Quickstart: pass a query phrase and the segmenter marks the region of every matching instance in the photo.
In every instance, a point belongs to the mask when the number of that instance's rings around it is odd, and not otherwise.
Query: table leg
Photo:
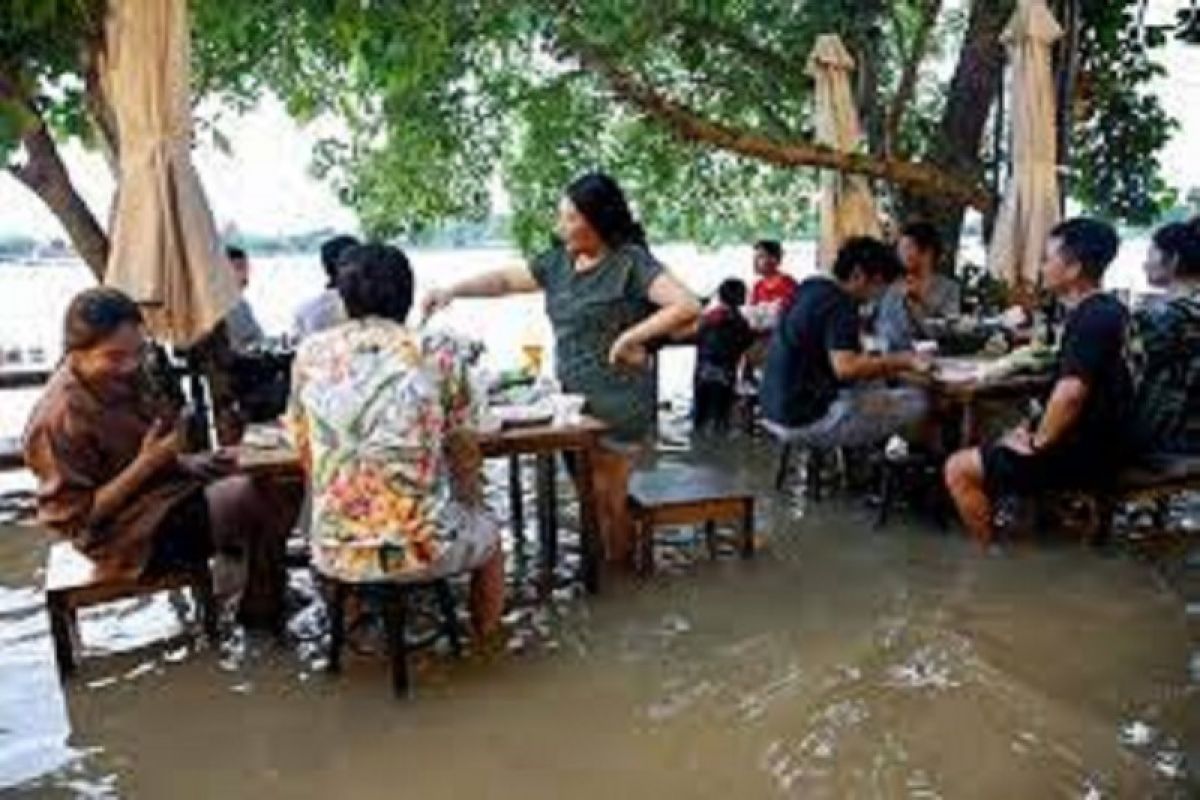
[[[558,560],[557,482],[555,472],[556,463],[554,454],[537,455],[537,485],[540,555],[540,590],[545,594],[549,594],[556,582],[556,568]]]
[[[524,542],[525,526],[521,461],[519,454],[512,454],[508,457],[509,467],[508,473],[510,512],[514,536],[519,552],[523,549]]]
[[[979,434],[978,427],[978,417],[975,401],[969,400],[963,404],[963,412],[960,435],[960,447],[971,447],[977,443]]]
[[[578,473],[576,480],[579,497],[583,583],[587,591],[593,595],[600,591],[600,568],[603,550],[600,537],[597,503],[594,480],[593,448],[589,446],[578,451]]]
[[[755,548],[755,506],[753,498],[744,501],[741,525],[742,529],[741,544],[741,557],[747,559],[753,557]]]

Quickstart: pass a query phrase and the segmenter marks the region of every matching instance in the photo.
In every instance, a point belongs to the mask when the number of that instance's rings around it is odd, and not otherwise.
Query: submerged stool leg
[[[345,603],[348,587],[340,581],[330,580],[327,584],[328,603],[327,610],[329,621],[330,638],[327,671],[335,674],[341,671],[341,657],[345,641]]]
[[[193,590],[203,628],[206,634],[213,643],[217,641],[219,630],[219,614],[214,592],[212,571],[205,565],[197,571],[193,578]]]
[[[392,664],[392,680],[394,695],[399,698],[407,698],[410,694],[410,682],[408,668],[408,651],[406,633],[409,597],[407,587],[390,586],[384,594],[383,600],[385,621]]]
[[[453,593],[448,580],[443,579],[433,583],[439,609],[439,613],[442,618],[442,629],[448,640],[453,654],[457,658],[462,658],[462,648],[461,639]]]
[[[51,594],[47,598],[51,632],[58,670],[61,677],[65,678],[74,673],[76,665],[74,653],[74,646],[76,630],[75,613],[61,595]]]
[[[741,526],[741,557],[747,559],[753,557],[755,548],[754,535],[755,520],[754,503],[753,498],[747,498],[743,503]]]
[[[781,452],[776,474],[775,485],[777,491],[781,491],[785,488],[790,471],[793,446],[790,444],[785,444]]]

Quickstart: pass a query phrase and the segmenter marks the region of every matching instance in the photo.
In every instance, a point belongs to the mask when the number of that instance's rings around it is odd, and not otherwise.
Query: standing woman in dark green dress
[[[597,457],[595,478],[601,529],[610,561],[626,561],[631,553],[631,530],[626,508],[628,481],[634,459],[652,438],[656,422],[655,377],[646,345],[689,326],[699,316],[698,300],[649,253],[641,226],[634,220],[623,192],[610,176],[592,172],[569,184],[559,205],[558,234],[562,244],[533,259],[530,263],[482,275],[430,293],[425,302],[427,316],[459,298],[484,298],[543,291],[555,338],[557,375],[565,391],[586,396],[588,412],[612,426],[612,437]]]

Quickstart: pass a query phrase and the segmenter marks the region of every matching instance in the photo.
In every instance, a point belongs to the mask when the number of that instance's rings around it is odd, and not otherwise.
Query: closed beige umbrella
[[[119,124],[119,188],[114,211],[111,250],[105,283],[124,291],[146,308],[149,327],[155,336],[178,346],[189,346],[213,329],[238,300],[238,288],[226,261],[202,187],[190,158],[191,123],[188,15],[185,0],[111,0],[107,25],[107,56],[102,76]]]
[[[988,261],[989,270],[1015,289],[1018,297],[1029,297],[1036,283],[1048,233],[1061,218],[1056,153],[1057,142],[1055,90],[1051,66],[1051,46],[1062,34],[1062,30],[1043,0],[1021,0],[1001,38],[1008,49],[1011,66],[1011,91],[1013,170],[999,211],[990,246]]]
[[[840,151],[855,152],[860,148],[862,137],[859,121],[850,86],[850,74],[856,64],[837,35],[821,35],[817,40],[808,60],[807,72],[815,81],[816,137],[818,142]],[[880,228],[874,199],[866,177],[825,170],[821,176],[819,264],[825,268],[831,265],[839,247],[847,238],[863,235],[880,236]]]

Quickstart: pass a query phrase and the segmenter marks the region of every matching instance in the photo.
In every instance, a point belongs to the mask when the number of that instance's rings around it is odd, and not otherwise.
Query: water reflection
[[[1182,598],[1145,563],[1069,547],[1032,546],[995,558],[981,558],[962,540],[904,520],[875,532],[872,511],[844,495],[797,510],[792,498],[765,498],[758,512],[765,548],[752,563],[729,557],[710,563],[704,543],[687,530],[662,537],[662,572],[651,581],[615,578],[600,598],[586,598],[568,584],[540,603],[528,578],[513,587],[508,654],[453,662],[433,653],[417,665],[415,701],[397,705],[387,690],[385,662],[368,654],[353,656],[337,679],[321,673],[325,617],[306,576],[293,575],[288,647],[236,631],[214,646],[183,635],[181,612],[167,597],[99,609],[83,622],[90,652],[64,697],[54,676],[38,586],[42,545],[31,532],[5,531],[0,543],[0,715],[4,720],[0,754],[3,783],[40,796],[391,796],[399,785],[417,797],[777,796],[782,797],[1193,797],[1200,730],[1195,653]],[[731,470],[751,484],[771,475],[772,455],[758,444],[742,442]],[[536,564],[533,530],[523,552],[510,547],[512,563]],[[569,546],[576,519],[568,512],[563,523]]]

